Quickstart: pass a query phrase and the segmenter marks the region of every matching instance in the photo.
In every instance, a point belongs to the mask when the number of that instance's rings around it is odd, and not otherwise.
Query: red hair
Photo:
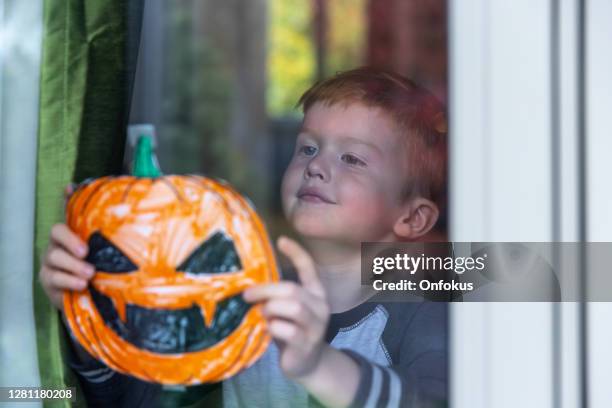
[[[447,154],[447,126],[445,110],[441,102],[431,93],[398,74],[374,68],[364,67],[339,73],[314,85],[303,94],[298,103],[305,114],[312,105],[319,102],[329,106],[339,104],[347,106],[353,103],[360,103],[368,107],[380,108],[390,116],[404,136],[407,149],[406,158],[409,170],[406,188],[402,195],[405,199],[419,196],[432,200],[438,205],[442,219],[446,205]]]

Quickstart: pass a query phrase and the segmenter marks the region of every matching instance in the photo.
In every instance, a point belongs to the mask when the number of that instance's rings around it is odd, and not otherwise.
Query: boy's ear
[[[439,212],[437,205],[433,202],[422,197],[417,197],[406,202],[403,212],[394,225],[394,233],[400,237],[406,239],[414,240],[419,238],[428,233],[438,220]]]

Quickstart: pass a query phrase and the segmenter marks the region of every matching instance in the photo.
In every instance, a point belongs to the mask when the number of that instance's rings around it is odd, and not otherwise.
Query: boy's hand
[[[296,268],[301,285],[293,282],[282,282],[274,284],[256,286],[248,289],[244,293],[245,300],[249,302],[264,302],[263,313],[268,321],[270,333],[280,346],[280,366],[288,377],[295,379],[306,376],[312,372],[318,365],[326,345],[324,337],[330,315],[330,311],[325,291],[319,279],[311,255],[296,242],[286,237],[280,237],[277,243],[278,249],[289,258]]]
[[[51,228],[50,241],[39,272],[39,279],[44,290],[54,306],[60,310],[63,309],[62,295],[65,290],[72,290],[79,291],[86,288],[89,280],[94,276],[95,270],[93,266],[83,261],[88,251],[87,245],[64,224],[56,224]],[[65,191],[66,196],[72,192],[72,187],[68,186]]]

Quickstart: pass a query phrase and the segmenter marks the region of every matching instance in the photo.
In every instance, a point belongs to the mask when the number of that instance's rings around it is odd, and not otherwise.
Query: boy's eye
[[[301,146],[298,152],[301,153],[302,153],[307,156],[311,156],[315,154],[317,150],[317,148],[312,146],[304,145],[306,146]]]
[[[350,165],[362,166],[366,166],[366,163],[357,157],[351,154],[343,154],[341,158],[342,161]]]

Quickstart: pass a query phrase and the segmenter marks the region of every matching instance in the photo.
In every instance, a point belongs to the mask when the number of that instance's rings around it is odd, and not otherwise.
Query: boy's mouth
[[[313,203],[319,203],[336,204],[335,202],[324,194],[318,189],[313,187],[303,187],[298,190],[297,196],[300,200]]]

